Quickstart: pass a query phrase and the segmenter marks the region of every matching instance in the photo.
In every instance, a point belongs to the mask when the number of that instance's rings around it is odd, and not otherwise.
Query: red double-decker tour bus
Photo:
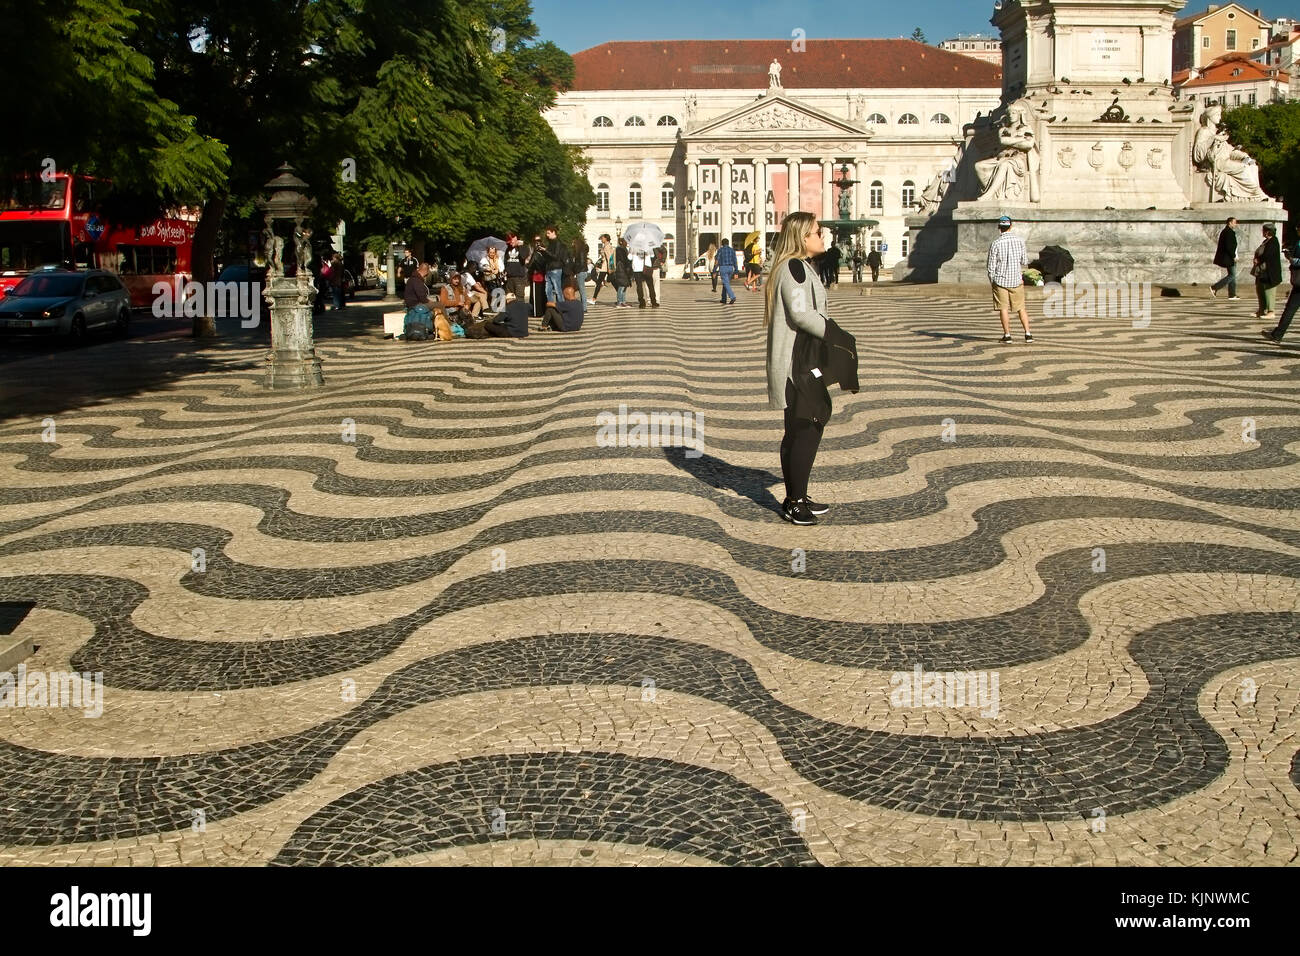
[[[191,278],[192,243],[197,217],[172,215],[142,226],[122,226],[107,220],[101,212],[101,201],[111,187],[109,182],[75,174],[57,174],[48,179],[37,177],[19,179],[8,196],[0,196],[0,290],[9,290],[31,272],[48,265],[104,269],[118,274],[131,295],[133,306],[146,307],[152,303],[154,282],[172,282],[179,275],[185,282]]]

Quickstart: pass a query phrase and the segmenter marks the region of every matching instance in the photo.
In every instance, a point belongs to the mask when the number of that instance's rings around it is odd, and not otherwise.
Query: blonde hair
[[[782,228],[773,246],[768,285],[766,289],[764,316],[764,329],[770,326],[773,312],[777,285],[777,271],[788,259],[804,257],[805,249],[805,239],[817,226],[816,216],[807,212],[799,211],[791,213],[785,218]]]

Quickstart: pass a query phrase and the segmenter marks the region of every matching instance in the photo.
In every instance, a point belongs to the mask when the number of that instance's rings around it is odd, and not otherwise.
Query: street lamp
[[[295,176],[292,167],[285,163],[276,171],[280,174],[264,186],[273,193],[257,203],[264,213],[263,237],[269,262],[268,287],[264,296],[270,300],[272,346],[264,384],[267,388],[303,388],[324,385],[320,361],[315,355],[312,324],[312,308],[315,292],[310,266],[312,260],[311,229],[304,226],[304,220],[315,206],[315,201],[306,196],[308,184]],[[296,276],[286,276],[284,268],[284,238],[277,233],[277,221],[292,221],[293,252],[296,265]]]
[[[696,190],[692,187],[688,187],[685,192],[687,207],[686,228],[687,238],[686,247],[688,268],[692,267],[696,254],[695,246],[692,240],[692,230],[694,215],[694,205],[696,197]]]

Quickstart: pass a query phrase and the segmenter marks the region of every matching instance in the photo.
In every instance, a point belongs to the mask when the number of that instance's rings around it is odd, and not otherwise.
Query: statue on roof
[[[774,58],[772,62],[769,66],[769,89],[781,89],[781,75],[782,67],[778,60]]]

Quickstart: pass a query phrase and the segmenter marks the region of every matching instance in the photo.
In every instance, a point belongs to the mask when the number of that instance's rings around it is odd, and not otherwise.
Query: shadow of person
[[[710,454],[703,454],[698,457],[687,457],[685,453],[688,449],[677,447],[666,447],[661,450],[669,462],[702,483],[720,490],[733,492],[739,496],[747,498],[762,508],[779,513],[781,505],[769,489],[770,484],[781,482],[781,477],[767,470],[734,465]]]

